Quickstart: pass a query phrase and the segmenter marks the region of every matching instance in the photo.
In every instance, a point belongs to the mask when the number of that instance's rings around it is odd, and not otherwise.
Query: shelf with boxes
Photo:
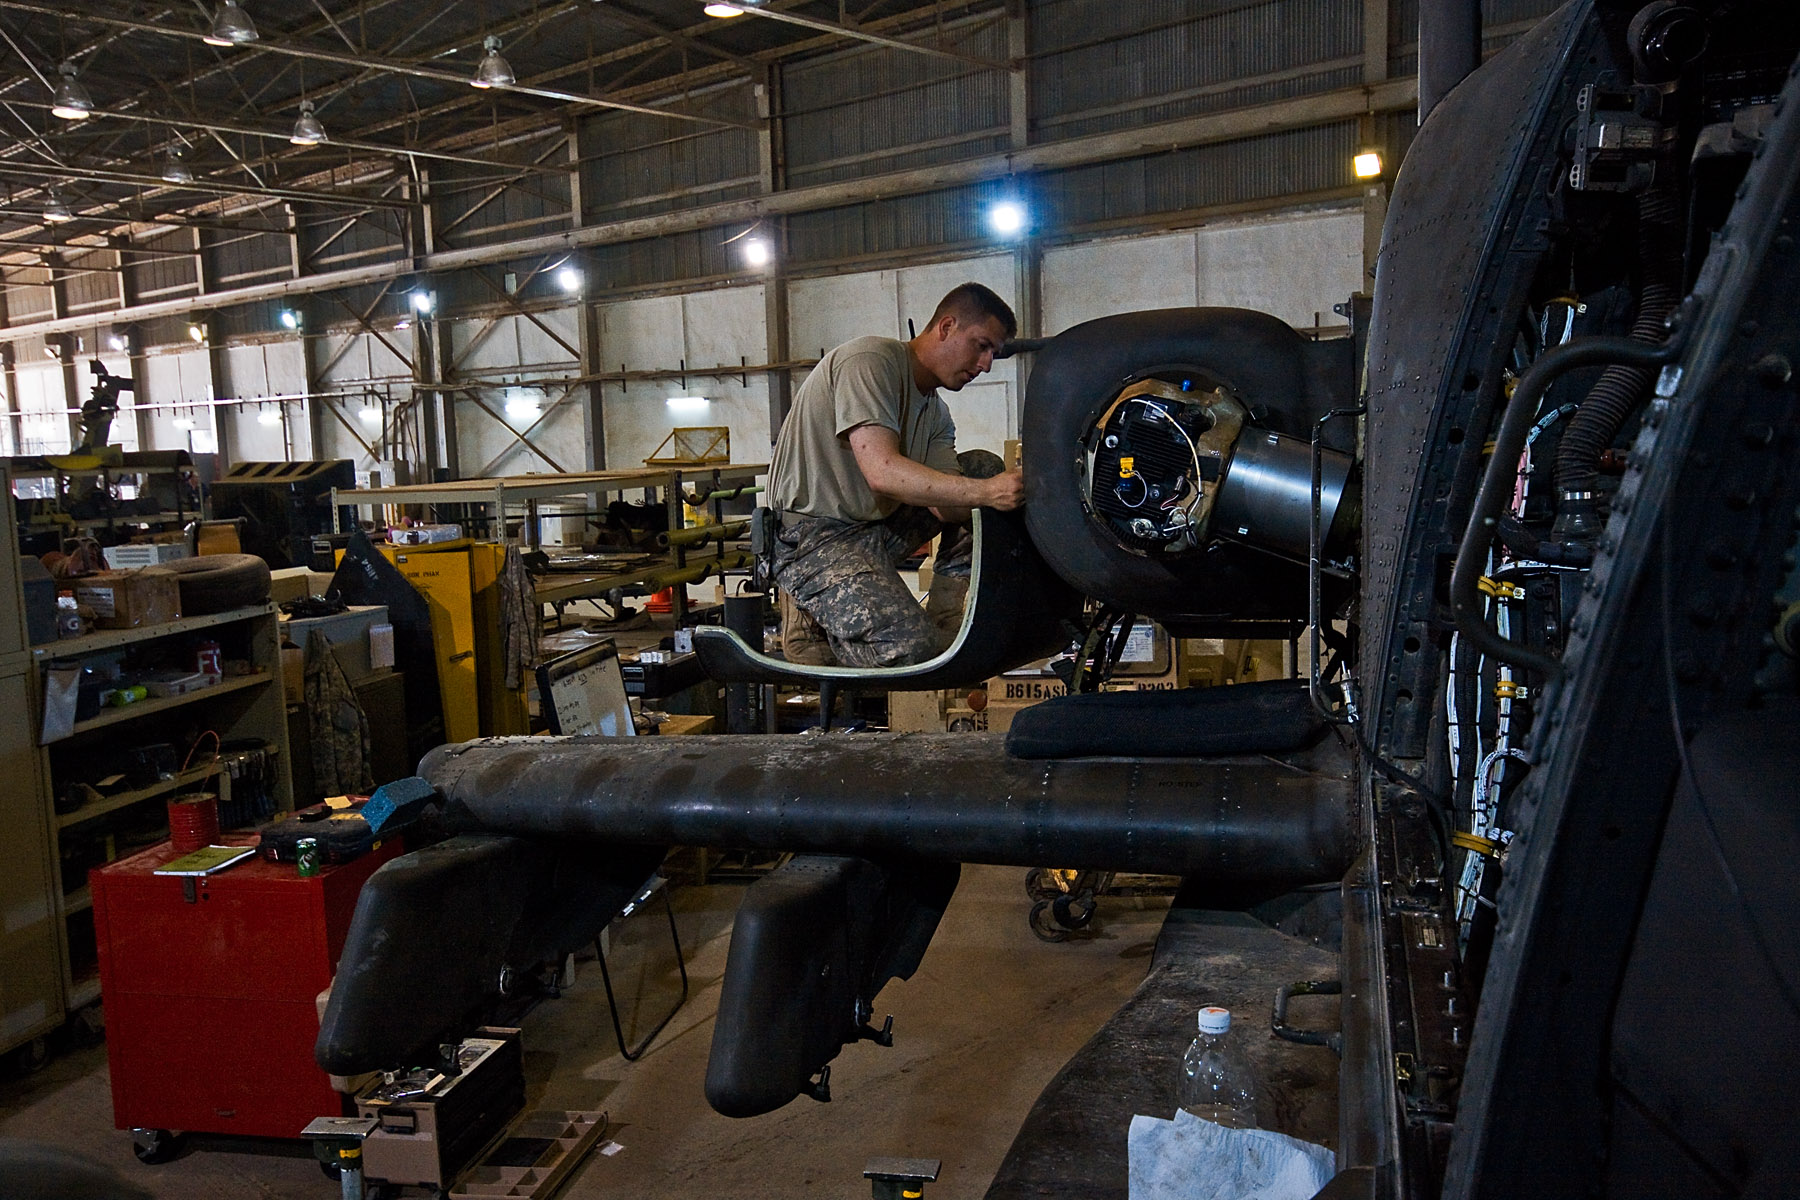
[[[169,800],[201,790],[217,794],[222,827],[248,827],[293,806],[287,771],[286,701],[282,692],[276,606],[266,603],[221,612],[156,621],[69,638],[30,648],[40,760],[41,802],[46,809],[53,888],[51,895],[61,941],[63,1008],[74,1009],[98,996],[98,968],[87,888],[87,872],[167,837]]]

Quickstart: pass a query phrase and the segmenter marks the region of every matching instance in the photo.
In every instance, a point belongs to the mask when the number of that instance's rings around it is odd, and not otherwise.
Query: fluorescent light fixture
[[[1366,148],[1355,154],[1353,161],[1353,171],[1357,179],[1368,179],[1380,176],[1383,171],[1382,156],[1378,150]]]
[[[1008,200],[995,203],[989,210],[987,216],[989,225],[993,232],[1002,237],[1013,237],[1024,231],[1027,223],[1027,214],[1022,204]]]
[[[53,359],[60,358],[60,347],[54,344],[46,344],[43,348],[46,357]]]
[[[314,114],[314,106],[310,100],[303,100],[300,105],[300,112],[289,139],[292,144],[305,147],[320,144],[328,139],[322,124]]]
[[[365,422],[374,423],[380,423],[383,419],[383,411],[379,407],[371,406],[365,406],[359,410],[358,416]]]
[[[127,340],[124,336],[117,334],[109,335],[108,343],[111,349],[116,352],[123,352],[127,350],[128,346]]]
[[[204,324],[198,321],[190,321],[188,325],[188,333],[193,342],[200,343],[205,341],[207,332]]]
[[[270,427],[280,425],[283,420],[283,413],[280,409],[260,411],[257,419],[259,424]]]
[[[744,10],[734,4],[718,2],[704,4],[703,11],[706,16],[722,19],[729,19],[743,14]]]
[[[697,413],[707,411],[711,403],[709,398],[702,396],[679,396],[667,398],[665,402],[668,408],[673,412]]]
[[[557,282],[564,292],[572,294],[581,290],[584,281],[582,272],[574,267],[564,266],[557,273]]]
[[[56,184],[48,188],[48,196],[44,213],[44,220],[49,223],[64,223],[74,219],[73,215]]]
[[[394,328],[398,331],[403,331],[411,328],[411,321],[406,319],[401,319],[395,323]]]
[[[504,410],[507,416],[516,419],[536,418],[541,412],[540,400],[528,390],[515,388],[507,390]]]
[[[203,39],[207,44],[223,47],[241,45],[258,40],[259,34],[251,18],[238,4],[236,0],[223,0],[210,31]]]
[[[77,78],[77,72],[73,62],[65,61],[60,66],[61,81],[54,91],[51,111],[54,116],[69,121],[82,121],[93,115],[94,103],[89,93]]]
[[[175,184],[187,184],[193,182],[193,177],[184,160],[185,154],[183,148],[177,147],[170,151],[162,176],[163,181]]]
[[[301,323],[301,315],[294,309],[282,309],[279,314],[279,320],[282,326],[289,330],[296,330],[300,328]]]
[[[500,52],[502,43],[498,37],[490,35],[483,40],[484,53],[471,80],[471,86],[480,89],[509,86],[515,83],[515,73],[507,60]]]
[[[743,247],[743,255],[746,263],[753,267],[760,267],[767,266],[772,258],[772,252],[768,242],[760,238],[753,238],[745,241]]]
[[[413,310],[422,315],[429,315],[435,310],[435,293],[425,289],[418,289],[410,293],[410,303]]]

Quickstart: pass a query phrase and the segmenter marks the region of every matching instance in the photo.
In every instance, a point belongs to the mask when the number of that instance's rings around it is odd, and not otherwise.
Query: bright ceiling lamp
[[[579,292],[583,285],[584,280],[582,272],[578,269],[570,266],[564,266],[558,270],[556,277],[559,286],[565,293],[572,294]]]
[[[990,228],[1000,237],[1009,238],[1017,236],[1024,231],[1027,221],[1027,213],[1023,206],[1015,201],[1007,200],[995,203],[988,211],[987,217]]]
[[[166,182],[173,184],[190,184],[193,180],[193,176],[185,162],[185,152],[180,146],[170,150],[161,178]]]
[[[54,91],[51,111],[54,116],[69,121],[80,121],[89,118],[93,113],[95,105],[84,85],[78,80],[76,68],[72,62],[66,61],[59,66],[61,81]]]
[[[203,39],[207,44],[224,47],[241,45],[257,41],[259,34],[250,16],[238,5],[237,0],[224,0],[215,18],[211,30]]]
[[[292,144],[300,146],[315,146],[327,140],[327,136],[321,123],[314,114],[314,106],[310,100],[302,100],[300,107],[300,113],[289,139]]]
[[[537,397],[527,390],[520,388],[508,388],[504,408],[506,415],[516,420],[535,418],[541,414],[541,404]]]
[[[44,220],[51,223],[64,223],[73,220],[74,216],[56,185],[50,185],[44,213]]]
[[[1378,150],[1371,148],[1364,148],[1353,157],[1353,171],[1357,179],[1370,179],[1380,176],[1383,171],[1382,156]]]
[[[258,423],[264,426],[276,426],[282,424],[284,415],[283,410],[278,408],[274,410],[262,409],[258,415]]]
[[[298,330],[302,323],[302,318],[299,312],[293,309],[284,309],[279,312],[278,317],[280,324],[288,330]]]
[[[507,60],[500,52],[502,43],[498,37],[490,35],[483,40],[484,53],[470,82],[473,87],[480,89],[511,86],[515,83],[515,73]]]
[[[725,19],[743,15],[744,10],[735,4],[719,2],[705,4],[703,8],[704,15],[716,18]]]
[[[750,266],[760,268],[768,265],[772,258],[772,252],[768,242],[760,238],[752,238],[744,242],[742,251],[745,262]]]

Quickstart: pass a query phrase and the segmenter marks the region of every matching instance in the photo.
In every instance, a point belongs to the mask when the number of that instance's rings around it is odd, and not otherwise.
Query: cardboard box
[[[385,605],[350,606],[345,612],[329,616],[309,618],[281,617],[281,631],[285,638],[303,650],[311,636],[325,636],[348,680],[352,685],[378,671],[371,652],[371,630],[378,626],[387,627],[390,643],[392,634]]]
[[[132,629],[173,621],[181,616],[179,584],[174,572],[158,567],[148,567],[137,570],[100,572],[72,581],[76,604],[88,606],[94,612],[96,627],[108,629]]]
[[[930,732],[944,730],[944,692],[934,691],[889,692],[888,697],[888,727],[891,732]]]
[[[103,555],[109,567],[120,571],[164,564],[168,562],[189,557],[189,552],[184,543],[130,543],[103,548]]]

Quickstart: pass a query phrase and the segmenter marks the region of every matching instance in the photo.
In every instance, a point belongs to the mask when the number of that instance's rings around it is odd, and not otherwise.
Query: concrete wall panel
[[[1312,326],[1316,316],[1325,326],[1343,322],[1331,310],[1359,288],[1362,271],[1362,215],[1358,212],[1305,215],[1286,219],[1206,228],[1195,233],[1199,304],[1240,306],[1269,312],[1297,327]]]
[[[898,279],[895,271],[879,271],[842,276],[793,280],[790,285],[790,345],[796,358],[812,358],[852,338],[871,335],[903,338],[905,325],[897,310]]]
[[[1050,336],[1097,317],[1150,308],[1189,306],[1196,304],[1195,249],[1192,233],[1090,243],[1047,251],[1043,265],[1043,330]]]

